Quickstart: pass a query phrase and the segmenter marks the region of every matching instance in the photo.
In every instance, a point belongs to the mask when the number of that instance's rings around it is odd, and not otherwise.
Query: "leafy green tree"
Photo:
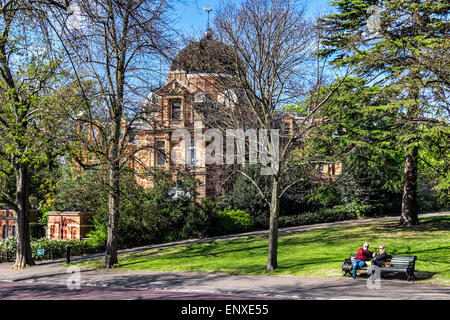
[[[47,47],[48,41],[47,34],[43,32],[40,17],[37,13],[37,7],[51,5],[48,1],[0,1],[0,164],[0,202],[17,211],[17,248],[16,261],[12,268],[19,269],[34,264],[31,253],[29,226],[30,196],[31,179],[33,171],[39,167],[49,163],[51,151],[52,137],[49,133],[55,129],[59,122],[51,111],[51,94],[60,81],[59,75],[60,59],[56,52],[49,52]]]
[[[266,199],[270,193],[270,180],[267,176],[263,176],[260,174],[261,170],[261,165],[249,165],[242,169],[244,174],[240,174],[237,178],[230,193],[226,197],[225,202],[229,210],[236,210],[234,209],[242,210],[250,214],[255,221],[257,226],[262,227],[267,227],[268,223],[267,210],[269,209],[269,205],[266,201]],[[265,195],[263,196],[259,193],[261,192]]]
[[[410,226],[418,223],[417,187],[420,147],[424,147],[420,140],[424,132],[434,135],[436,131],[448,132],[448,103],[447,98],[449,82],[448,73],[449,58],[448,15],[450,6],[447,1],[429,1],[407,0],[403,1],[385,0],[338,0],[331,3],[338,11],[321,19],[321,27],[325,34],[322,54],[333,58],[332,64],[339,67],[351,65],[357,67],[358,75],[367,80],[371,84],[381,86],[384,92],[389,93],[389,101],[384,106],[391,108],[397,122],[395,139],[404,149],[403,191],[401,223]]]
[[[369,85],[366,80],[355,77],[351,77],[344,80],[337,92],[319,112],[317,118],[322,120],[319,125],[314,128],[308,138],[306,151],[310,158],[333,163],[342,162],[342,172],[334,183],[340,204],[355,202],[361,205],[374,205],[386,203],[385,195],[389,194],[396,198],[395,194],[400,193],[401,173],[403,150],[396,140],[398,127],[398,123],[395,119],[396,115],[390,107],[385,105],[390,102],[390,93],[384,91],[382,87]],[[324,87],[321,94],[326,95],[333,87]]]
[[[137,184],[131,171],[124,169],[121,173],[120,190],[122,199],[120,208],[121,212],[117,236],[118,248],[132,247],[154,243],[184,239],[191,237],[204,237],[212,232],[213,215],[200,204],[195,201],[195,190],[199,182],[188,174],[180,174],[178,181],[173,181],[172,176],[169,172],[155,172],[153,188],[143,188]],[[91,211],[95,213],[93,220],[94,229],[88,235],[96,244],[102,247],[106,246],[109,211],[108,202],[108,178],[106,170],[93,170],[82,172],[71,169],[66,172],[63,178],[58,184],[52,210],[70,210]],[[176,185],[189,193],[190,196],[182,197],[176,201],[170,196],[170,192]]]

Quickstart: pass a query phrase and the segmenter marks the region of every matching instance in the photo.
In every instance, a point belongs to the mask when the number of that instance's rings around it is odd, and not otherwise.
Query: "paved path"
[[[217,273],[183,272],[167,272],[120,270],[107,270],[103,269],[95,270],[82,269],[80,273],[81,285],[86,286],[118,287],[138,289],[163,290],[196,294],[231,295],[238,297],[253,297],[287,299],[408,299],[421,299],[446,300],[450,299],[450,286],[442,286],[418,284],[401,280],[381,280],[380,289],[368,289],[366,277],[362,276],[355,280],[351,278],[330,278],[287,276],[253,276],[229,275]],[[72,273],[68,273],[68,268],[56,265],[40,265],[20,271],[9,270],[10,264],[3,264],[0,268],[0,280],[8,282],[40,283],[66,285],[70,280]]]
[[[12,282],[0,282],[0,300],[243,300],[267,300],[272,298],[265,298],[254,296],[240,296],[205,293],[196,293],[175,291],[163,290],[135,289],[110,286],[106,287],[98,286],[82,286],[78,289],[69,290],[66,285],[58,284],[36,283]]]
[[[161,295],[160,291],[167,292],[166,298],[187,294],[186,299],[193,299],[210,296],[232,296],[239,299],[246,299],[250,297],[285,299],[410,299],[450,300],[450,286],[441,286],[420,284],[399,280],[382,280],[379,289],[368,289],[367,278],[363,276],[355,280],[351,278],[331,278],[284,276],[268,276],[264,275],[254,276],[230,275],[215,273],[183,272],[166,272],[119,270],[93,270],[81,269],[80,274],[81,283],[83,290],[88,286],[108,287],[112,289],[121,288],[131,288],[135,290],[149,290],[149,297]],[[76,299],[77,295],[69,290],[64,294],[64,287],[72,275],[67,268],[60,265],[60,261],[40,262],[37,266],[17,271],[9,270],[11,263],[0,264],[0,299],[2,294],[10,295],[12,284],[27,284],[31,286],[35,283],[57,285],[60,293]],[[287,228],[282,229],[281,233],[296,232],[329,226],[344,225],[359,223],[367,223],[380,220],[399,219],[397,218],[385,218],[360,221],[339,222],[328,224]],[[169,244],[150,246],[128,250],[122,250],[121,253],[145,250],[158,247],[192,242],[207,241],[202,239]],[[139,295],[130,291],[130,296],[123,294],[122,299],[130,298],[137,299]],[[256,234],[249,233],[226,238],[243,237]],[[436,215],[447,215],[450,213],[441,213]],[[218,238],[209,238],[210,241]]]

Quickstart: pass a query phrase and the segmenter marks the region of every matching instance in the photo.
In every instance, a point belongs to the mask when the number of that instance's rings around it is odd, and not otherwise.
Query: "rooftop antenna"
[[[209,39],[210,37],[211,39],[212,33],[212,32],[210,28],[210,13],[213,9],[212,8],[208,8],[204,7],[203,9],[207,12],[208,16],[207,25],[206,34],[205,32],[205,37]]]

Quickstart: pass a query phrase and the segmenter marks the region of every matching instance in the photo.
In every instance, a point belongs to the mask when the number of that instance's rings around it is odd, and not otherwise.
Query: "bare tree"
[[[302,110],[301,115],[297,114],[296,125],[291,129],[289,134],[279,139],[278,135],[268,135],[265,148],[273,156],[278,153],[278,163],[270,168],[271,182],[271,193],[267,201],[270,205],[270,223],[267,271],[272,271],[277,268],[278,220],[280,209],[280,197],[291,187],[301,182],[303,178],[283,184],[292,167],[290,159],[294,158],[297,164],[302,163],[301,159],[291,153],[307,135],[310,129],[318,123],[313,117],[335,91],[337,87],[325,97],[319,91],[324,81],[323,61],[314,60],[318,35],[313,28],[313,21],[306,19],[304,5],[294,0],[244,0],[240,6],[229,3],[222,6],[216,17],[215,24],[219,38],[234,47],[237,53],[235,64],[236,72],[236,85],[242,89],[242,101],[235,106],[226,125],[236,125],[236,116],[245,115],[245,120],[240,122],[267,131],[278,128],[283,107],[306,99],[310,92],[317,93]],[[265,197],[264,193],[260,190],[260,196]],[[279,152],[277,146],[280,141]],[[226,117],[221,117],[226,121]]]
[[[170,38],[170,22],[168,18],[169,4],[164,0],[81,0],[72,2],[70,14],[55,12],[49,22],[53,30],[58,36],[69,58],[70,64],[75,73],[78,86],[78,96],[82,98],[83,104],[66,108],[67,113],[77,125],[70,138],[77,142],[77,148],[73,158],[85,169],[97,167],[108,171],[109,209],[108,235],[105,256],[105,267],[110,268],[118,263],[116,234],[118,225],[120,198],[120,171],[138,150],[131,150],[128,144],[133,133],[133,126],[142,119],[142,107],[153,81],[158,78],[159,61],[156,57],[169,56],[172,45]]]

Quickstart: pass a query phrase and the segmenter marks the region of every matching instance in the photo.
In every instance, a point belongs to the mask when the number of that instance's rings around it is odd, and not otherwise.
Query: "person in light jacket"
[[[379,254],[376,255],[372,261],[372,264],[377,266],[379,267],[383,267],[386,261],[391,259],[393,257],[387,253],[384,245],[380,245],[379,248]]]

